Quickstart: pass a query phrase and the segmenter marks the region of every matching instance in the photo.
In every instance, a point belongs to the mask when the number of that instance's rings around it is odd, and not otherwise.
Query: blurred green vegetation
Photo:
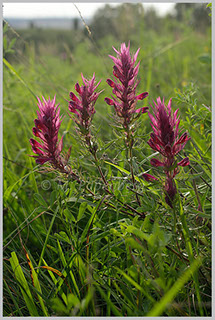
[[[114,110],[104,102],[104,98],[111,95],[111,90],[105,80],[111,77],[113,62],[107,55],[115,55],[112,46],[119,48],[121,43],[130,41],[133,54],[140,47],[138,59],[140,63],[138,93],[148,91],[150,96],[138,105],[150,106],[158,96],[165,97],[166,102],[172,97],[172,110],[179,108],[181,123],[193,139],[185,146],[184,154],[189,156],[193,167],[188,173],[184,168],[178,176],[179,187],[185,213],[188,219],[190,237],[195,254],[204,260],[203,272],[200,276],[200,286],[205,316],[211,316],[210,293],[210,235],[206,226],[196,227],[197,217],[210,220],[211,212],[211,117],[211,26],[210,9],[204,4],[182,4],[176,3],[175,12],[160,18],[152,8],[145,12],[140,4],[122,4],[115,9],[108,5],[98,10],[87,28],[66,30],[44,30],[33,27],[25,30],[13,30],[5,21],[4,28],[3,112],[4,162],[4,212],[5,302],[5,316],[13,315],[28,316],[29,312],[18,286],[10,281],[13,271],[9,266],[11,252],[15,251],[27,277],[30,288],[36,293],[31,281],[17,232],[26,226],[21,234],[29,250],[32,263],[37,267],[42,255],[49,266],[69,273],[67,262],[72,265],[80,293],[74,298],[63,281],[55,281],[48,271],[40,272],[41,285],[46,305],[51,315],[72,315],[70,310],[75,305],[80,315],[96,315],[88,310],[87,300],[91,302],[94,288],[99,315],[145,316],[168,291],[180,276],[185,279],[187,263],[196,268],[188,259],[180,260],[166,249],[167,244],[178,251],[173,237],[170,210],[163,204],[163,194],[157,186],[144,189],[141,210],[148,212],[148,218],[144,221],[122,217],[118,206],[115,211],[107,207],[100,209],[100,203],[92,201],[89,195],[83,200],[75,183],[70,181],[60,183],[54,174],[41,173],[33,158],[28,156],[32,153],[29,141],[36,116],[37,104],[36,96],[48,98],[55,95],[64,116],[59,135],[64,134],[64,151],[72,144],[71,164],[75,171],[79,170],[92,189],[100,195],[99,200],[102,204],[102,188],[99,189],[99,179],[90,156],[82,147],[73,120],[67,115],[69,95],[77,81],[81,82],[81,73],[89,79],[95,71],[97,81],[102,80],[99,89],[104,90],[99,97],[93,122],[93,132],[97,137],[100,148],[102,168],[108,178],[114,177],[118,198],[132,204],[134,196],[128,188],[128,179],[122,172],[106,164],[102,160],[113,161],[129,171],[129,164],[125,157],[124,139],[119,136],[113,125]],[[148,157],[153,153],[147,144],[151,130],[148,114],[144,114],[139,118],[135,136],[136,144],[133,151],[135,174],[139,175],[150,168]],[[199,283],[190,281],[184,288],[177,286],[177,301],[163,314],[169,316],[198,316],[201,308],[192,305],[192,295]],[[93,215],[96,217],[92,227],[90,261],[95,269],[95,286],[86,291],[84,259],[86,251],[86,234]],[[145,248],[128,235],[131,231],[146,242],[148,251],[155,261],[155,270],[148,257],[143,264],[138,259],[146,254]],[[184,256],[188,256],[181,231],[179,239]],[[72,275],[68,285],[76,289]],[[200,213],[197,209],[200,200],[204,210]],[[129,256],[129,247],[135,251]],[[53,308],[49,300],[54,297]],[[154,224],[150,225],[150,219],[156,220]],[[119,272],[117,268],[124,270],[127,274]],[[66,296],[61,291],[64,284]],[[133,260],[141,264],[133,265]],[[33,223],[25,224],[35,218]],[[73,260],[76,250],[78,254]],[[165,261],[166,256],[171,263]],[[94,309],[90,303],[89,309]],[[141,309],[141,302],[145,309]]]
[[[138,92],[149,91],[149,98],[143,102],[146,106],[159,96],[168,99],[173,96],[175,88],[181,90],[188,84],[192,82],[200,89],[196,94],[200,104],[210,105],[211,91],[211,31],[207,9],[205,5],[176,4],[175,18],[172,14],[162,18],[157,16],[153,8],[145,13],[141,4],[123,4],[115,8],[107,5],[96,13],[89,26],[91,37],[86,29],[82,30],[48,30],[36,29],[18,30],[19,37],[8,27],[4,37],[8,45],[12,42],[13,51],[5,45],[5,57],[13,66],[17,73],[31,90],[38,96],[53,97],[55,93],[63,113],[66,114],[69,92],[74,89],[75,83],[81,80],[81,72],[87,77],[91,77],[94,71],[98,80],[103,79],[99,87],[105,91],[100,95],[97,105],[97,111],[94,121],[96,127],[101,127],[99,136],[108,138],[112,135],[107,114],[110,114],[111,108],[104,103],[105,96],[110,96],[111,92],[105,81],[112,73],[112,60],[107,56],[113,53],[112,45],[118,49],[122,42],[131,42],[131,51],[135,52],[140,46],[140,52],[138,58],[141,62],[139,74],[141,81],[138,88]],[[13,158],[23,159],[23,154],[18,151],[26,147],[27,139],[31,136],[30,129],[33,123],[32,119],[36,109],[35,100],[31,93],[8,68],[4,66],[4,135],[5,141],[11,141],[15,133],[18,144],[14,143],[9,148]],[[199,14],[200,8],[205,26],[199,29],[193,21],[196,21],[196,10]],[[69,117],[64,118],[64,129],[71,123]],[[12,125],[17,128],[16,134],[13,130],[7,130]],[[23,115],[27,126],[21,125]]]

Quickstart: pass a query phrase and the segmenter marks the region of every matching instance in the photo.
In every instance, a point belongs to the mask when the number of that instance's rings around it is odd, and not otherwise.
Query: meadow
[[[102,11],[98,12],[92,24],[81,29],[64,31],[39,29],[15,30],[5,22],[4,27],[3,114],[3,177],[4,196],[3,221],[4,225],[3,262],[4,316],[181,316],[211,316],[211,25],[205,23],[202,16],[198,17],[200,28],[195,25],[195,16],[199,11],[191,5],[177,11],[179,16],[158,17],[152,10],[147,16],[138,5],[122,5],[117,9],[105,8],[111,14],[104,20]],[[172,97],[172,113],[179,109],[181,135],[185,131],[190,139],[177,155],[178,163],[188,156],[189,164],[181,167],[174,179],[174,202],[166,201],[165,178],[168,173],[160,166],[153,166],[150,161],[153,157],[162,161],[161,155],[148,144],[152,132],[151,119],[147,112],[136,117],[127,132],[117,116],[113,106],[106,103],[104,99],[113,95],[112,89],[105,80],[114,79],[113,70],[114,61],[108,55],[117,56],[112,46],[119,50],[122,43],[128,46],[129,40],[131,57],[140,48],[136,63],[140,62],[136,94],[149,93],[145,99],[137,102],[137,108],[149,107],[149,112],[153,114],[151,107],[158,97],[165,98],[165,106]],[[63,153],[72,148],[68,164],[74,176],[59,171],[49,163],[41,165],[35,161],[29,139],[33,137],[32,129],[39,109],[37,98],[53,99],[55,95],[63,119],[59,132],[59,141],[63,134]],[[102,91],[97,99],[90,131],[94,153],[86,143],[85,134],[74,120],[76,115],[69,112],[70,92],[76,93],[75,86],[77,82],[82,86],[81,72],[89,81],[95,72],[96,82],[102,80],[96,91]]]

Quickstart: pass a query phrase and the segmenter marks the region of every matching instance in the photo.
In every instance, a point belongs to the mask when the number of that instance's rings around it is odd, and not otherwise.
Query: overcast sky
[[[73,3],[23,3],[3,3],[3,14],[4,18],[22,18],[55,17],[78,17],[79,14]],[[106,3],[76,3],[76,4],[80,11],[83,17],[89,17],[93,15],[98,8],[103,7]],[[146,3],[142,4],[146,7],[153,6],[157,11],[160,15],[164,15],[166,12],[170,12],[174,6],[174,3]],[[113,3],[107,2],[111,5],[115,6],[120,4]]]

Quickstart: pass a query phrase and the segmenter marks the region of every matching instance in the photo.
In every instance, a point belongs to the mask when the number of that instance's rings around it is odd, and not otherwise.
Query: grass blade
[[[20,286],[21,291],[27,307],[31,316],[39,316],[30,290],[27,282],[22,270],[15,252],[13,252],[12,251],[10,260],[11,266],[15,275],[15,277],[17,281]]]
[[[44,316],[48,316],[47,310],[44,303],[42,296],[41,298],[42,293],[40,284],[37,274],[34,269],[31,261],[29,256],[26,251],[26,256],[28,261],[29,269],[30,267],[32,277],[32,281],[34,286],[40,294],[37,293],[37,296],[41,306],[42,310],[44,314]]]
[[[30,92],[35,98],[37,101],[37,98],[33,91],[31,89],[20,76],[10,63],[4,58],[3,57],[3,62],[11,72],[11,73],[15,75],[18,79]]]
[[[162,315],[165,310],[168,306],[173,300],[181,289],[193,275],[195,272],[200,266],[202,262],[201,258],[199,256],[192,264],[183,274],[175,283],[167,293],[162,297],[160,301],[156,303],[152,310],[146,315],[149,317],[156,317]]]

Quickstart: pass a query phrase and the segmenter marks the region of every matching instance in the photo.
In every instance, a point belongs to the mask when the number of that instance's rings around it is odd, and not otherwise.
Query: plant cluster
[[[134,189],[136,189],[136,185],[132,161],[132,148],[134,144],[135,122],[140,115],[147,112],[149,108],[145,107],[138,108],[136,107],[138,100],[143,100],[148,96],[148,92],[144,92],[140,94],[135,94],[140,80],[137,80],[140,62],[136,64],[139,48],[132,58],[130,51],[130,42],[126,48],[126,44],[122,42],[120,52],[113,48],[118,57],[110,56],[114,63],[113,70],[113,74],[114,80],[110,79],[106,81],[111,88],[113,94],[111,98],[106,97],[105,101],[108,105],[113,106],[115,110],[116,120],[122,128],[125,136],[125,142],[128,149],[128,154],[130,165],[131,177]],[[189,158],[187,157],[177,163],[176,156],[184,147],[189,138],[186,131],[179,137],[179,125],[180,121],[177,116],[179,108],[173,114],[171,106],[171,98],[167,106],[158,97],[154,109],[151,107],[154,112],[154,117],[148,113],[153,131],[148,142],[149,146],[154,150],[159,152],[163,156],[163,161],[152,158],[150,162],[153,167],[163,167],[166,177],[164,185],[165,199],[166,202],[172,209],[177,190],[174,179],[179,170],[179,166],[186,167],[189,163]],[[46,101],[43,97],[44,105],[39,99],[39,105],[38,119],[35,119],[35,126],[33,129],[33,134],[40,139],[42,143],[37,142],[35,139],[30,139],[32,150],[38,156],[34,156],[37,163],[42,164],[49,162],[52,167],[62,173],[69,174],[77,179],[77,175],[73,174],[72,169],[68,169],[68,156],[64,157],[60,155],[63,147],[63,137],[58,142],[58,132],[62,121],[60,117],[60,109],[55,104],[55,99]],[[98,164],[97,153],[98,146],[91,132],[91,128],[93,117],[96,111],[95,107],[96,101],[101,92],[96,91],[101,81],[95,84],[95,73],[90,80],[85,79],[82,73],[83,84],[81,87],[77,81],[75,87],[78,97],[72,92],[70,92],[69,111],[75,115],[74,120],[77,126],[78,131],[90,153],[94,156],[95,163],[107,188],[108,192],[114,195],[114,190],[110,191],[108,183]],[[158,180],[157,178],[147,173],[143,173],[143,177],[148,181]],[[142,206],[137,192],[134,190],[137,201],[137,205]]]
[[[10,224],[13,231],[5,237],[4,248],[5,252],[4,279],[5,315],[26,316],[155,316],[209,316],[211,312],[211,266],[210,253],[211,215],[210,152],[211,130],[210,107],[198,104],[194,97],[196,87],[192,85],[183,91],[178,90],[175,97],[166,102],[150,90],[137,90],[141,87],[138,75],[141,66],[138,60],[139,49],[132,55],[129,44],[123,43],[111,58],[113,62],[113,73],[104,82],[113,92],[105,96],[98,77],[99,68],[92,70],[93,75],[90,79],[81,74],[82,82],[76,82],[74,89],[65,98],[68,103],[67,110],[69,117],[67,129],[60,135],[64,119],[55,95],[53,99],[38,98],[38,108],[30,144],[33,154],[27,157],[32,169],[23,174],[23,178],[11,183],[4,194],[6,227]],[[107,111],[102,113],[115,138],[109,142],[105,135],[99,137],[95,115],[100,114],[99,104],[103,97],[103,111],[112,109],[111,122],[107,121]],[[154,96],[154,102],[148,104],[145,99]],[[21,209],[26,215],[24,223]],[[68,141],[71,136],[72,144]]]

